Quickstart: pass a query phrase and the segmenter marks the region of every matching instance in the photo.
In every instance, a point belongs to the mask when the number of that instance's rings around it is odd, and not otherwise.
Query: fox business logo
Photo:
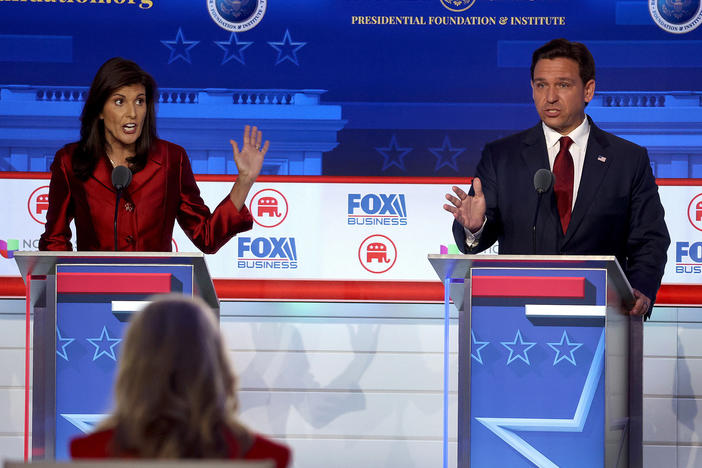
[[[298,259],[295,238],[291,237],[259,237],[255,238],[247,237],[238,237],[238,254],[237,267],[243,269],[298,269]]]
[[[348,225],[389,226],[403,226],[407,225],[407,210],[404,194],[355,194],[348,194],[347,212],[348,216],[347,221]]]
[[[675,272],[678,274],[702,274],[702,242],[695,242],[691,243],[686,241],[676,243],[676,261]]]

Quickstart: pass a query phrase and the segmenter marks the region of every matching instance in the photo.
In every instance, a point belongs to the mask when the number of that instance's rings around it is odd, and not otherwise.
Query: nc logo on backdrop
[[[242,32],[247,31],[257,26],[262,19],[265,13],[268,0],[207,0],[208,11],[212,19],[223,29],[233,32]]]
[[[453,12],[461,12],[466,10],[472,7],[476,0],[440,0],[441,4],[447,9]]]
[[[238,260],[237,264],[238,268],[249,269],[294,269],[298,268],[298,257],[296,249],[295,237],[260,237],[256,238],[246,237],[238,237]]]
[[[358,254],[358,258],[363,268],[372,273],[380,274],[390,270],[395,264],[397,257],[397,249],[393,241],[384,235],[376,234],[368,237],[363,241],[359,247]]]
[[[275,227],[281,224],[287,216],[288,212],[288,203],[284,195],[280,192],[274,189],[264,189],[257,192],[252,198],[249,207],[249,211],[251,212],[255,222],[262,227],[269,228]]]
[[[3,258],[8,259],[13,259],[15,251],[19,250],[19,239],[8,239],[7,241],[0,239],[0,254]]]
[[[648,0],[650,14],[655,23],[662,29],[671,33],[680,34],[689,32],[697,28],[702,22],[702,2],[699,0]]]
[[[46,224],[46,215],[49,205],[49,186],[42,186],[33,191],[29,197],[27,206],[30,216],[37,222],[41,224]]]
[[[348,194],[347,211],[347,223],[350,225],[366,225],[403,226],[407,225],[407,210],[404,194],[364,194],[355,193]]]

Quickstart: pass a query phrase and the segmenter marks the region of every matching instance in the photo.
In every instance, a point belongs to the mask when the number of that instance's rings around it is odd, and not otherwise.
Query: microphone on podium
[[[535,173],[533,181],[535,189],[538,195],[538,197],[532,225],[532,234],[533,254],[536,254],[536,227],[541,199],[544,193],[546,193],[551,190],[555,180],[555,175],[550,170],[542,168]]]
[[[130,185],[132,178],[132,173],[129,168],[120,165],[114,168],[111,175],[111,180],[117,194],[115,206],[114,219],[114,250],[118,251],[118,236],[117,223],[119,202],[123,191]]]
[[[112,172],[111,179],[113,185],[119,194],[128,187],[131,182],[132,178],[132,172],[127,167],[119,165],[115,167]]]

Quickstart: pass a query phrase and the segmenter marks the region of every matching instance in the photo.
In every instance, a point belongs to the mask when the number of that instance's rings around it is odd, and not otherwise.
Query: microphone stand
[[[118,232],[117,228],[118,224],[117,222],[118,218],[118,209],[123,189],[118,189],[117,194],[115,206],[114,219],[114,250],[118,252]]]
[[[543,195],[543,191],[538,191],[538,195],[536,209],[534,215],[532,227],[532,252],[535,256],[536,252],[536,228],[538,216],[541,200]]]
[[[536,230],[539,210],[543,194],[550,191],[554,181],[554,175],[549,169],[539,169],[534,176],[534,186],[538,195],[537,202],[532,225],[532,252],[535,256],[537,249],[537,241]]]

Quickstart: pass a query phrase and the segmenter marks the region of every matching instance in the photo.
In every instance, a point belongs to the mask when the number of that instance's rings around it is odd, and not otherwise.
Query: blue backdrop
[[[186,147],[198,172],[233,173],[226,143],[247,122],[260,124],[273,144],[265,172],[279,174],[435,176],[471,176],[484,143],[535,124],[539,119],[531,104],[529,69],[531,51],[548,40],[561,36],[586,43],[597,60],[597,98],[587,110],[602,127],[649,147],[658,177],[702,177],[701,99],[702,28],[695,28],[701,14],[699,0],[674,10],[673,2],[660,0],[652,12],[647,1],[507,0],[303,0],[299,1],[227,0],[94,0],[18,1],[0,0],[0,88],[0,170],[46,170],[57,147],[76,138],[82,95],[100,64],[112,56],[123,56],[139,62],[169,94],[161,99],[159,122],[161,135]],[[237,31],[235,21],[227,31],[209,14],[208,3],[221,10],[245,15],[263,9],[251,30]],[[305,102],[303,90],[325,90],[319,97]],[[280,101],[269,97],[277,90],[288,96]],[[685,32],[666,30],[684,27]]]

